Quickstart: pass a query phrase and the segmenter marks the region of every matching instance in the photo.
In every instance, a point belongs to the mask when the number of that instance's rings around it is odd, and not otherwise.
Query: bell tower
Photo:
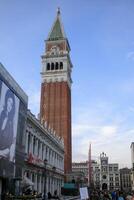
[[[58,136],[63,138],[64,140],[65,153],[64,158],[64,172],[67,173],[71,171],[72,167],[72,150],[71,127],[71,84],[72,82],[71,77],[72,65],[69,53],[70,53],[70,48],[68,40],[66,37],[63,26],[61,20],[60,14],[60,10],[58,9],[56,18],[51,30],[45,43],[45,51],[42,57],[42,69],[41,76],[42,80],[41,89],[41,98],[40,113],[40,117],[42,121],[47,122],[48,127],[51,127],[55,131]]]

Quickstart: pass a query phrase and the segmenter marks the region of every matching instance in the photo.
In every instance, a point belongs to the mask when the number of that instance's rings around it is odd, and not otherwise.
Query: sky
[[[39,113],[41,78],[40,72],[42,67],[41,62],[41,57],[45,50],[45,42],[55,19],[57,7],[60,7],[61,12],[61,16],[65,31],[71,47],[71,59],[73,64],[72,77],[73,82],[72,87],[72,127],[73,161],[84,161],[88,159],[88,150],[90,142],[92,146],[92,158],[99,159],[100,153],[104,151],[109,158],[110,163],[115,162],[119,163],[120,167],[131,167],[131,157],[130,146],[134,139],[134,0],[39,0],[0,0],[0,61],[23,89],[29,97],[29,109],[36,115]]]

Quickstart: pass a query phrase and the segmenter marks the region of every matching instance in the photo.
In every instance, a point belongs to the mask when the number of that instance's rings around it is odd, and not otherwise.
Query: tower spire
[[[57,10],[57,16],[60,15],[60,7],[58,7]]]
[[[57,11],[57,15],[51,30],[48,36],[48,39],[46,40],[51,40],[52,41],[61,39],[65,39],[66,37],[64,30],[64,29],[63,25],[61,21],[60,9],[58,6]]]

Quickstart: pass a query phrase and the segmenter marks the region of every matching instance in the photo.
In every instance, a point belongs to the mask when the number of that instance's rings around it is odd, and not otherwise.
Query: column
[[[28,153],[28,134],[29,134],[27,130],[26,129],[25,138],[25,153]]]
[[[53,165],[53,150],[51,150],[51,165]]]
[[[51,188],[52,186],[52,194],[54,194],[54,177],[50,178],[52,179]]]
[[[46,151],[45,155],[46,153],[46,158],[48,161],[49,163],[49,157],[48,159],[49,155],[48,157],[49,151],[48,153],[49,149],[46,145]]]
[[[41,193],[41,175],[39,173],[38,178],[38,192]]]
[[[40,142],[40,149],[39,158],[42,159],[42,142]]]
[[[44,177],[42,172],[41,179],[41,187],[42,185],[41,191],[43,195],[44,192]]]
[[[52,186],[52,177],[50,175],[49,183],[49,187],[50,189],[49,190],[52,195],[53,195]]]
[[[57,153],[57,168],[59,168],[59,155]]]
[[[49,147],[48,148],[48,159],[49,165],[51,162],[51,158],[50,160],[51,155],[51,151]]]
[[[57,153],[55,151],[55,166],[57,169]]]
[[[30,141],[31,145],[30,143],[30,151],[33,155],[33,135],[31,134]]]
[[[38,139],[36,139],[36,156],[38,156]]]
[[[37,174],[35,174],[35,183],[34,181],[35,185],[34,188],[37,192]]]
[[[47,175],[46,180],[46,195],[48,193],[49,189],[48,183],[49,185],[49,179],[48,181],[49,177]]]
[[[44,143],[44,147],[43,156],[43,160],[46,159],[47,159],[46,152],[46,145]]]
[[[56,154],[53,150],[53,164],[55,167],[56,163]]]
[[[61,168],[64,172],[64,158],[62,156],[62,163]]]
[[[35,175],[33,171],[32,176],[32,181],[34,184],[35,181]],[[33,191],[34,189],[34,185],[32,187]]]
[[[42,150],[43,144],[44,143],[40,142],[40,158],[42,161]]]

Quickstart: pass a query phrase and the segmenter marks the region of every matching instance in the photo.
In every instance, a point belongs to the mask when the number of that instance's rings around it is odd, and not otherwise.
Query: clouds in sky
[[[127,58],[130,60],[133,60],[134,62],[134,51],[132,51],[127,54]]]
[[[99,106],[95,105],[91,108],[90,106],[85,108],[83,106],[83,110],[82,112],[82,108],[78,111],[77,112],[77,116],[78,116],[73,123],[73,157],[74,161],[79,161],[83,160],[88,159],[88,150],[90,142],[92,145],[92,157],[99,157],[100,153],[104,151],[109,157],[111,162],[118,162],[120,165],[120,167],[128,166],[129,167],[131,166],[130,153],[130,145],[132,141],[134,131],[132,123],[131,123],[128,128],[128,125],[127,121],[129,118],[131,114],[131,108],[125,111],[124,112],[124,116],[123,117],[119,110],[117,113],[115,106],[111,107],[113,106],[108,107],[109,103],[106,103],[102,102],[102,107],[100,102],[99,101]],[[77,154],[79,148],[80,150],[79,155]],[[127,157],[127,160],[123,159]],[[87,116],[86,118],[83,116]],[[116,112],[116,117],[115,115]]]
[[[31,84],[27,89],[26,93],[27,93],[29,98],[28,99],[28,108],[32,110],[33,114],[36,114],[36,118],[37,116],[40,111],[39,108],[40,110],[40,89],[33,84]]]

